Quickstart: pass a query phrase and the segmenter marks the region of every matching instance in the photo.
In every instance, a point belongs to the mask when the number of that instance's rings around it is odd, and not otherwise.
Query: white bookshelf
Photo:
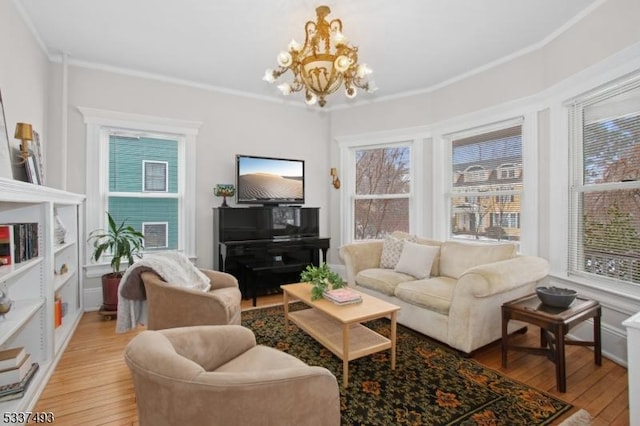
[[[13,180],[0,178],[0,224],[38,222],[38,257],[22,263],[0,267],[0,287],[5,288],[14,304],[4,319],[0,318],[0,350],[23,345],[34,361],[39,363],[39,368],[23,398],[0,403],[0,412],[27,411],[32,410],[61,356],[83,313],[81,292],[82,280],[79,270],[81,242],[84,238],[83,229],[84,195],[76,194]],[[62,245],[54,242],[55,210],[67,230],[67,237]],[[55,301],[57,295],[66,305],[66,312],[59,327],[55,327]],[[61,264],[67,264],[67,273],[60,274]]]

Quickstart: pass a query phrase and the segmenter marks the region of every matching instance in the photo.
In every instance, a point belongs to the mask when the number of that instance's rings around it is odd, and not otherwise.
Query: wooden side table
[[[602,365],[601,346],[601,305],[596,301],[578,297],[567,309],[551,307],[543,304],[535,293],[506,303],[502,305],[502,367],[507,368],[507,351],[511,349],[548,357],[556,364],[556,380],[558,392],[566,392],[566,374],[565,345],[594,346],[594,360],[596,365]],[[540,347],[527,347],[509,344],[509,336],[507,330],[509,320],[519,320],[541,327]],[[581,341],[569,339],[565,337],[569,330],[589,318],[593,318],[593,341]]]

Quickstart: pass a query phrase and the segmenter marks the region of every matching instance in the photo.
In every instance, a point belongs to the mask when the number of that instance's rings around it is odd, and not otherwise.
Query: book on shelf
[[[38,223],[27,223],[26,226],[27,253],[29,259],[37,257],[39,252],[38,247]]]
[[[31,355],[27,354],[26,356],[17,367],[1,370],[0,371],[0,387],[17,383],[21,382],[25,378],[31,367]]]
[[[6,224],[0,224],[0,265],[11,264],[15,264],[26,261],[39,255],[38,238],[38,223],[8,223]],[[2,242],[6,239],[1,236],[7,234],[12,237],[12,241],[7,244]],[[8,254],[4,253],[8,250]]]
[[[39,363],[32,363],[25,377],[19,382],[3,386],[0,386],[0,401],[6,401],[21,398],[27,390],[30,382],[39,368]]]
[[[20,365],[27,355],[27,353],[24,347],[15,347],[13,348],[9,348],[4,350],[0,350],[0,370],[4,370],[18,367]]]
[[[15,252],[14,259],[14,263],[19,263],[27,260],[26,249],[26,239],[25,228],[24,224],[17,223],[13,224],[14,228]]]
[[[14,230],[13,226],[9,225],[0,225],[0,265],[10,265],[16,262],[14,260],[15,251],[14,234],[13,236]]]
[[[59,297],[55,297],[54,304],[54,327],[56,328],[62,325],[62,299]]]
[[[347,288],[341,288],[339,289],[334,289],[326,291],[323,294],[326,299],[334,303],[339,304],[345,304],[358,303],[362,302],[362,296],[357,292]]]

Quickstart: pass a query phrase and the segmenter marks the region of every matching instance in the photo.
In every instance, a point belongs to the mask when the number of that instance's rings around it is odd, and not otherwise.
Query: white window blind
[[[599,89],[569,103],[572,170],[573,170],[569,218],[570,228],[568,269],[570,274],[600,276],[640,285],[640,74]]]

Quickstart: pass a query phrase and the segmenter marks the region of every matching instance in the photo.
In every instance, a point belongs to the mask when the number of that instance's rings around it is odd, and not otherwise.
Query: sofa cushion
[[[380,267],[383,268],[394,269],[400,257],[404,244],[404,240],[414,240],[416,238],[407,234],[405,237],[398,237],[390,235],[384,238],[382,252],[380,260]]]
[[[394,295],[395,289],[399,283],[409,281],[416,280],[413,276],[397,272],[391,269],[375,268],[360,271],[356,276],[355,279],[356,284],[382,293],[390,296]]]
[[[412,236],[406,232],[400,231],[394,231],[391,235],[397,238],[405,238],[414,237],[409,241],[413,241],[421,244],[440,247],[442,244],[442,242],[421,237],[417,236]],[[440,259],[440,253],[438,253],[432,265],[430,276],[434,277],[440,275],[439,267]]]
[[[517,255],[516,245],[512,243],[504,243],[494,244],[451,241],[447,241],[442,244],[440,254],[440,275],[458,279],[464,272],[473,267],[512,258]]]
[[[456,280],[448,277],[436,277],[428,279],[399,283],[395,291],[395,296],[399,299],[411,304],[419,306],[443,314],[447,316],[456,284]]]
[[[439,247],[425,245],[411,242],[407,240],[404,243],[403,250],[397,263],[394,269],[395,271],[411,275],[418,279],[429,278],[434,259],[439,253]]]

